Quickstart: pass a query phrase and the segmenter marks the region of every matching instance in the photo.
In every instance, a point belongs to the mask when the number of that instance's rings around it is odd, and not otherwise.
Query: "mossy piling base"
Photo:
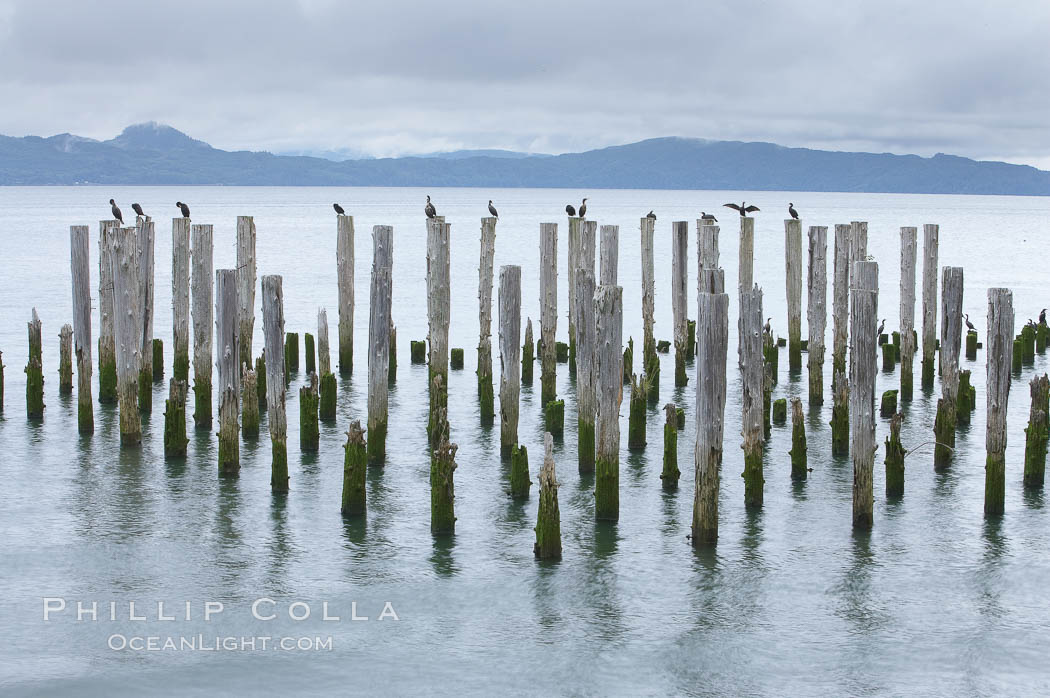
[[[354,420],[347,431],[347,441],[344,447],[344,466],[341,509],[341,513],[345,516],[360,516],[366,514],[366,465],[367,461],[365,435],[359,420]]]

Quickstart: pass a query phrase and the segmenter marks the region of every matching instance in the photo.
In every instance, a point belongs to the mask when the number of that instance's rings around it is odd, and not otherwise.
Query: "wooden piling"
[[[1031,402],[1029,423],[1025,430],[1026,440],[1023,482],[1026,488],[1042,488],[1044,483],[1048,439],[1050,439],[1050,428],[1048,424],[1050,385],[1047,375],[1033,378],[1030,383]]]
[[[73,315],[73,326],[78,384],[78,426],[80,434],[92,434],[94,429],[92,395],[92,335],[91,312],[89,226],[70,226]],[[0,400],[0,410],[2,410],[2,400]]]
[[[515,444],[510,453],[511,468],[510,473],[511,496],[516,499],[528,497],[531,486],[531,482],[529,474],[528,457],[527,450],[525,445]]]
[[[169,380],[169,396],[165,403],[165,412],[164,445],[165,455],[169,457],[185,456],[187,444],[185,406],[187,387],[186,381],[173,377]]]
[[[851,288],[852,290],[853,277],[852,275],[854,270],[853,263],[860,261],[866,261],[867,257],[868,237],[868,226],[867,222],[859,221],[852,221],[850,224],[850,254],[849,263]]]
[[[887,497],[902,497],[904,492],[904,464],[905,450],[900,440],[900,434],[903,417],[900,413],[896,413],[891,417],[890,426],[890,435],[886,438],[885,477],[885,491]]]
[[[318,322],[317,339],[320,400],[319,412],[321,420],[332,420],[336,417],[337,383],[335,377],[331,370],[331,363],[327,316],[326,310],[322,307],[318,312]]]
[[[4,413],[3,412],[4,400],[4,365],[2,361],[2,352],[0,352],[0,414]]]
[[[636,373],[631,376],[631,389],[629,407],[628,449],[632,451],[644,450],[647,442],[646,437],[646,416],[648,377],[643,375],[640,380]]]
[[[237,269],[220,269],[215,271],[215,318],[217,359],[216,363],[219,398],[219,443],[218,466],[220,476],[236,476],[239,471],[239,429],[240,361],[238,327],[238,289]]]
[[[247,363],[241,366],[241,399],[242,413],[241,430],[243,434],[257,436],[259,432],[260,416],[260,409],[256,373]]]
[[[802,233],[801,222],[796,219],[785,219],[786,291],[787,296],[789,367],[790,372],[801,371],[802,366],[801,345],[802,279]]]
[[[986,433],[986,454],[985,515],[1002,515],[1004,507],[1005,483],[1005,453],[1007,442],[1007,425],[1008,403],[1011,380],[1011,353],[1015,322],[1011,291],[1006,288],[989,288],[988,293],[986,375],[986,400],[987,410]],[[946,282],[944,289],[946,299],[950,293],[954,300],[955,288],[949,289]],[[961,269],[959,269],[959,299],[961,304]],[[956,343],[956,362],[958,348]]]
[[[117,364],[117,385],[121,442],[122,446],[138,445],[141,441],[141,423],[138,406],[138,382],[141,368],[142,328],[141,305],[142,301],[139,250],[136,229],[132,227],[118,228],[111,238],[110,258],[113,264],[115,345]]]
[[[640,222],[641,268],[642,290],[643,347],[644,365],[648,368],[652,364],[658,365],[658,358],[656,354],[656,342],[654,330],[655,298],[655,278],[654,245],[655,220],[644,216]],[[673,253],[672,272],[672,289],[676,288],[674,277],[677,267],[677,259],[674,255],[677,243],[677,234],[673,232]],[[685,255],[682,255],[684,264]],[[679,225],[675,223],[673,227]]]
[[[576,357],[578,448],[578,467],[580,473],[592,473],[595,468],[596,361],[595,312],[594,298],[595,294],[595,281],[592,269],[580,268],[575,275],[577,304],[576,311],[577,353]]]
[[[618,282],[618,225],[601,225],[600,230],[600,275],[598,281],[599,285],[606,285],[615,286]]]
[[[757,284],[740,294],[740,314],[742,331],[740,335],[742,374],[742,430],[744,458],[745,506],[749,508],[760,508],[763,503],[764,477],[763,472],[764,388],[763,327],[763,292]],[[708,364],[701,364],[702,369],[707,370]]]
[[[521,311],[521,267],[517,265],[503,265],[500,269],[498,300],[499,304],[499,341],[501,372],[500,383],[500,426],[501,456],[505,458],[511,456],[513,448],[518,444],[519,405],[521,374],[520,351]]]
[[[25,372],[27,376],[26,393],[27,417],[36,418],[42,417],[44,408],[43,389],[44,382],[42,364],[42,331],[41,322],[35,308],[32,308],[32,320],[28,324],[28,360]]]
[[[305,369],[307,374],[316,374],[315,346],[314,337],[311,333],[307,332],[304,335]]]
[[[193,224],[191,228],[192,248],[191,262],[192,316],[194,344],[193,357],[195,406],[194,413],[195,427],[201,429],[210,429],[212,421],[212,389],[214,276],[213,271],[213,226],[209,224]]]
[[[256,227],[252,216],[237,216],[236,231],[236,253],[237,321],[239,344],[239,355],[238,370],[245,365],[251,368],[253,360],[252,345],[256,288]]]
[[[341,510],[343,516],[358,516],[366,514],[366,467],[367,461],[365,435],[359,420],[353,420],[346,433],[347,441],[344,447],[344,465]]]
[[[622,377],[623,383],[630,383],[631,377],[633,373],[633,364],[634,348],[633,337],[630,336],[622,355]]]
[[[937,300],[938,250],[939,226],[934,224],[925,224],[923,227],[924,233],[923,264],[923,286],[922,291],[923,313],[922,346],[922,369],[921,384],[924,389],[932,389],[934,379],[934,360],[937,349]]]
[[[562,554],[560,527],[560,515],[558,503],[558,490],[559,484],[556,478],[555,465],[553,454],[553,437],[549,433],[544,435],[544,462],[539,474],[540,500],[535,529],[536,539],[534,546],[534,556],[539,559],[560,559]]]
[[[667,403],[664,407],[665,416],[664,433],[664,446],[661,479],[664,489],[671,490],[677,489],[680,476],[677,453],[678,425],[678,413],[675,403]]]
[[[942,377],[942,396],[938,403],[934,431],[936,439],[935,454],[935,469],[942,469],[950,465],[955,445],[955,435],[957,423],[957,404],[959,385],[959,356],[961,340],[963,291],[963,268],[945,266],[942,272],[942,301],[941,305],[942,321],[939,349]]]
[[[153,379],[155,383],[162,383],[164,374],[163,363],[163,341],[159,338],[153,338],[152,343],[153,371]]]
[[[753,276],[754,236],[754,218],[744,216],[739,218],[740,222],[740,238],[738,268],[738,287],[742,292],[751,288],[754,284]]]
[[[846,355],[849,321],[849,302],[850,290],[849,285],[850,225],[836,224],[835,231],[833,297],[833,372],[832,389],[833,405],[831,426],[833,455],[845,455],[849,450],[849,385],[846,376]]]
[[[140,336],[140,371],[137,385],[139,393],[138,398],[139,410],[148,413],[152,411],[153,353],[155,262],[155,225],[149,216],[136,216],[136,232],[139,258],[140,290],[142,296],[140,304],[141,319]]]
[[[969,425],[971,421],[971,414],[976,407],[975,402],[975,389],[970,383],[971,373],[969,370],[961,370],[959,373],[959,387],[958,391],[956,415],[958,425]]]
[[[266,275],[261,278],[261,285],[265,356],[269,357],[266,363],[266,385],[268,425],[272,446],[271,488],[274,493],[287,493],[289,488],[287,453],[286,389],[283,356],[285,332],[283,305],[283,281],[281,275]]]
[[[567,227],[567,263],[568,285],[568,332],[569,336],[568,349],[568,359],[570,375],[575,375],[575,360],[577,339],[575,321],[577,304],[575,278],[581,252],[580,248],[581,228],[582,218],[569,216]]]
[[[71,325],[67,324],[61,328],[59,335],[59,389],[61,393],[67,393],[72,392],[72,348],[73,330]]]
[[[857,260],[853,264],[851,298],[850,369],[850,399],[852,451],[854,473],[853,484],[853,528],[863,530],[871,529],[873,521],[873,475],[876,446],[875,437],[874,396],[877,362],[878,263]]]
[[[527,318],[526,326],[524,336],[524,343],[522,348],[521,369],[521,376],[522,384],[531,386],[533,378],[533,370],[535,361],[534,356],[534,345],[531,318]]]
[[[445,223],[444,217],[427,218],[427,265],[429,364],[428,368],[430,404],[428,430],[431,446],[439,446],[443,432],[447,436],[447,423],[442,415],[446,414],[449,364],[449,348],[448,339],[450,320],[450,225]],[[553,352],[553,340],[549,346]]]
[[[545,406],[556,399],[556,345],[557,309],[557,225],[553,223],[540,223],[540,267],[541,345],[540,349],[541,371],[541,404]]]
[[[622,397],[622,357],[620,350],[622,343],[622,287],[601,284],[596,291],[594,297],[595,333],[595,362],[596,366],[595,385],[596,400],[595,419],[595,515],[598,520],[617,520],[619,515],[619,410]]]
[[[687,293],[688,279],[688,221],[677,221],[672,223],[672,254],[671,287],[673,327],[673,336],[675,351],[675,387],[681,387],[687,385],[686,363],[688,324]],[[645,370],[649,372],[648,356]]]
[[[789,453],[792,465],[791,476],[792,480],[806,480],[808,475],[808,459],[804,415],[801,400],[797,398],[793,398],[791,403],[792,407],[792,447]]]
[[[173,218],[172,229],[172,301],[173,323],[173,377],[183,381],[189,381],[190,299],[190,219],[182,217]]]
[[[705,269],[719,269],[719,226],[710,224],[702,219],[697,219],[696,223],[698,238],[697,246],[698,256],[698,273]]]
[[[302,452],[316,452],[319,448],[319,384],[316,372],[310,372],[306,384],[300,387],[299,396],[300,428],[300,447]]]
[[[369,311],[368,394],[368,432],[367,453],[369,465],[383,465],[385,461],[385,449],[388,420],[388,393],[389,327],[392,302],[391,255],[393,230],[391,226],[376,225],[373,229],[373,262],[371,276]]]
[[[298,371],[300,363],[299,358],[299,332],[286,332],[284,346],[285,381],[290,380],[290,373]]]
[[[808,233],[808,257],[809,261],[807,283],[808,358],[809,388],[809,405],[823,405],[823,369],[825,350],[825,337],[827,321],[827,226],[810,226]]]
[[[433,534],[443,534],[454,533],[456,519],[454,509],[454,472],[457,467],[455,457],[458,446],[447,441],[447,431],[441,433],[440,440],[432,451],[430,475],[431,495],[431,530]],[[447,425],[447,415],[441,414],[438,419],[441,424]],[[434,374],[435,381],[440,382],[442,374]],[[441,406],[440,411],[444,412],[445,408]]]
[[[99,330],[99,402],[103,404],[114,404],[118,403],[117,390],[117,378],[115,336],[113,262],[112,259],[113,240],[121,223],[116,220],[105,220],[100,222],[99,249],[99,311],[100,315]]]
[[[494,418],[494,398],[492,368],[491,331],[492,310],[493,268],[496,217],[481,218],[481,236],[479,274],[479,336],[477,373],[480,420],[483,425],[491,425]]]
[[[728,318],[729,296],[724,293],[708,293],[702,285],[698,297],[698,377],[696,389],[696,410],[695,479],[691,537],[694,547],[716,542],[718,533],[718,508],[719,468],[721,463],[726,389],[726,364],[728,340]],[[711,283],[712,279],[704,277],[703,282]]]
[[[913,361],[916,348],[915,343],[914,325],[917,237],[917,227],[901,227],[900,232],[901,265],[900,270],[900,367],[901,402],[908,402],[912,400],[913,392]]]
[[[352,374],[353,362],[353,339],[355,264],[354,237],[354,217],[340,213],[337,217],[337,250],[338,327],[339,343],[339,374],[346,376]]]

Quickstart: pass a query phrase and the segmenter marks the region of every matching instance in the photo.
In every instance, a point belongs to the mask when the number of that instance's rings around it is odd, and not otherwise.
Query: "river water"
[[[799,485],[790,481],[790,425],[774,427],[765,456],[765,506],[754,514],[743,507],[740,385],[731,330],[719,541],[715,549],[696,552],[687,541],[692,506],[695,366],[686,389],[673,387],[673,354],[662,357],[660,402],[649,409],[647,450],[626,451],[626,400],[621,409],[620,520],[614,526],[593,520],[593,479],[576,473],[575,383],[560,363],[557,392],[566,399],[566,436],[556,444],[564,560],[538,564],[531,551],[539,490],[521,504],[508,498],[509,470],[499,457],[499,432],[479,425],[476,383],[478,224],[490,196],[500,210],[495,265],[522,264],[523,310],[539,332],[539,222],[559,221],[559,339],[567,338],[565,204],[585,193],[562,190],[55,187],[0,189],[0,340],[7,388],[0,426],[2,564],[0,568],[0,688],[4,695],[243,695],[250,692],[380,694],[996,695],[1050,692],[1045,653],[1050,641],[1050,515],[1041,492],[1026,492],[1021,485],[1029,378],[1048,369],[1045,355],[1015,377],[1010,399],[1005,516],[991,522],[983,518],[985,357],[969,362],[979,402],[970,427],[960,428],[955,462],[946,473],[933,472],[932,425],[939,390],[921,392],[905,406],[906,496],[886,501],[882,462],[888,421],[878,419],[874,531],[860,536],[850,531],[852,461],[830,455],[830,392],[823,408],[807,408],[810,477]],[[165,340],[166,377],[171,372],[170,229],[176,199],[189,202],[195,222],[215,223],[215,268],[234,267],[235,215],[254,215],[258,231],[258,274],[283,274],[287,330],[314,333],[317,308],[327,307],[333,341],[337,323],[334,200],[356,217],[356,371],[340,383],[338,420],[322,426],[319,454],[298,450],[298,373],[288,388],[290,495],[278,499],[269,492],[270,448],[264,413],[261,437],[242,440],[240,478],[218,479],[216,435],[192,431],[186,459],[163,458],[163,383],[157,383],[141,449],[120,450],[115,409],[96,404],[94,436],[77,436],[75,397],[58,394],[58,329],[71,319],[68,225],[92,226],[92,292],[97,288],[97,231],[112,195],[130,218],[134,200],[157,220],[155,335]],[[1050,302],[1043,245],[1050,227],[1049,198],[751,192],[589,191],[589,218],[620,227],[620,281],[624,289],[624,334],[641,342],[638,218],[656,210],[656,338],[671,339],[670,223],[713,211],[721,218],[721,260],[728,289],[737,287],[737,218],[720,203],[748,199],[763,208],[756,221],[755,277],[778,335],[787,335],[782,223],[791,200],[809,226],[869,221],[869,252],[880,265],[879,317],[898,327],[899,226],[919,226],[927,222],[940,223],[940,264],[965,267],[964,308],[984,337],[988,286],[1011,287],[1019,326]],[[450,373],[449,417],[457,452],[455,537],[434,538],[429,531],[426,368],[409,364],[409,340],[426,336],[424,197],[429,193],[452,227],[452,347],[466,347],[466,369]],[[397,380],[391,391],[387,467],[368,472],[368,517],[346,522],[339,513],[344,435],[350,420],[365,419],[371,226],[394,225],[394,315],[399,341]],[[25,418],[26,322],[35,306],[43,322],[46,411],[42,422]],[[679,437],[681,488],[661,490],[662,403],[684,404],[688,424]],[[520,433],[534,478],[542,460],[538,365],[534,390],[523,387]],[[790,375],[784,349],[774,397],[806,396],[806,374]],[[690,222],[690,315],[695,317],[695,229]],[[899,374],[879,372],[876,393],[898,386]],[[166,637],[198,649],[162,649]],[[261,313],[256,319],[255,354],[262,346]],[[284,637],[303,649],[272,649]],[[830,348],[824,383],[830,391]],[[153,641],[158,650],[130,648]]]

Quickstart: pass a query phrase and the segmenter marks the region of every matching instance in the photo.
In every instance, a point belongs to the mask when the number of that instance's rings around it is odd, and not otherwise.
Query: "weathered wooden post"
[[[851,427],[853,467],[853,525],[855,529],[870,529],[873,522],[873,474],[876,445],[875,438],[874,392],[877,367],[878,263],[857,260],[853,265],[851,297],[850,369],[851,411],[853,417]]]
[[[803,410],[801,400],[797,398],[793,398],[791,403],[792,407],[792,447],[790,452],[792,467],[791,476],[792,480],[806,480],[808,475],[808,462],[806,436]]]
[[[193,356],[195,405],[194,418],[196,429],[210,429],[212,420],[212,382],[214,277],[213,272],[213,226],[209,224],[193,224],[191,228],[192,246],[192,272],[191,276],[192,296],[192,316],[194,340]]]
[[[738,266],[738,288],[742,290],[750,289],[754,285],[753,274],[754,234],[754,218],[746,217],[740,217],[740,240]]]
[[[185,456],[187,443],[185,408],[187,385],[184,380],[172,377],[169,382],[169,396],[165,403],[165,412],[164,447],[166,456]]]
[[[347,434],[347,441],[344,447],[344,464],[341,513],[345,516],[356,516],[366,514],[366,467],[367,461],[365,435],[359,420],[354,420],[350,425]]]
[[[299,333],[295,332],[286,332],[284,343],[284,367],[285,381],[289,380],[289,375],[294,371],[298,371],[299,365]]]
[[[271,358],[266,363],[266,383],[268,423],[272,446],[271,488],[274,493],[287,493],[289,488],[287,453],[286,390],[284,364],[280,359],[283,355],[285,332],[283,305],[283,281],[281,275],[268,275],[261,278],[261,284],[265,355]]]
[[[524,336],[524,343],[522,348],[521,371],[522,384],[531,385],[533,377],[534,357],[534,345],[531,318],[527,318],[526,326]]]
[[[368,464],[383,465],[385,461],[385,449],[388,419],[388,392],[389,328],[392,299],[391,258],[393,230],[391,226],[378,225],[373,227],[373,263],[372,267],[369,308],[368,397],[368,437],[367,448]]]
[[[142,301],[139,250],[136,229],[132,227],[118,228],[111,237],[110,258],[113,264],[115,340],[120,433],[122,446],[138,445],[141,441],[141,423],[138,407],[138,381],[140,373],[142,320],[141,305]]]
[[[933,388],[934,377],[934,359],[937,349],[937,290],[939,226],[934,224],[924,224],[923,272],[923,280],[922,299],[923,303],[922,364],[921,386],[925,389]]]
[[[568,283],[568,331],[569,335],[568,352],[568,359],[570,375],[574,375],[576,368],[576,347],[577,343],[575,322],[577,301],[575,281],[576,271],[579,266],[582,222],[583,218],[569,216],[567,227],[567,261]]]
[[[307,332],[304,335],[305,370],[307,374],[315,374],[316,372],[315,350],[314,337],[311,333]]]
[[[260,408],[258,396],[257,372],[251,368],[249,364],[243,364],[241,368],[241,395],[242,413],[241,430],[243,434],[257,436],[259,432],[260,416]]]
[[[595,336],[595,388],[596,398],[595,421],[595,513],[597,519],[617,520],[619,513],[619,448],[620,444],[619,411],[622,395],[622,357],[620,350],[622,343],[622,287],[601,284],[594,294]]]
[[[190,219],[182,217],[173,218],[172,229],[172,301],[173,323],[173,376],[177,379],[188,382],[189,376],[190,300]]]
[[[849,387],[846,375],[846,355],[849,320],[849,285],[850,225],[836,224],[835,231],[833,297],[833,374],[832,389],[833,393],[832,430],[832,454],[843,455],[849,451]]]
[[[760,508],[763,503],[764,476],[763,471],[764,392],[763,324],[762,309],[763,291],[755,284],[751,289],[743,290],[740,295],[740,314],[742,329],[740,336],[742,372],[742,430],[744,458],[745,506],[749,508]],[[701,364],[701,370],[708,370],[708,364]]]
[[[457,467],[455,456],[458,448],[456,444],[447,442],[447,414],[441,414],[440,423],[446,426],[446,430],[440,434],[440,440],[432,451],[430,475],[431,493],[431,531],[435,534],[454,533],[456,517],[454,511],[454,472]],[[442,374],[436,374],[434,382],[440,382]],[[445,407],[439,408],[444,413]]]
[[[218,464],[220,476],[236,476],[239,471],[239,424],[240,367],[239,358],[237,269],[220,269],[215,271],[215,316],[217,359],[216,363],[219,395],[219,443]]]
[[[601,225],[600,230],[600,259],[598,284],[614,286],[618,284],[618,225]]]
[[[505,265],[500,268],[499,303],[499,338],[501,373],[500,381],[501,449],[501,456],[505,458],[511,456],[513,448],[518,444],[518,429],[521,367],[520,359],[521,303],[521,267],[517,265]]]
[[[726,391],[726,364],[728,340],[728,318],[729,296],[722,292],[709,292],[713,288],[722,288],[724,284],[720,274],[707,274],[705,269],[698,295],[698,360],[696,398],[695,486],[691,532],[693,546],[699,546],[716,542],[718,534],[718,506],[719,472],[722,456]]]
[[[1034,377],[1030,383],[1031,402],[1029,423],[1026,429],[1026,444],[1023,482],[1026,488],[1041,488],[1044,483],[1048,438],[1050,440],[1050,427],[1048,423],[1050,387],[1050,380],[1045,373],[1042,377]]]
[[[959,267],[947,267],[943,268],[942,283],[942,317],[941,336],[939,348],[942,374],[942,396],[938,403],[934,431],[936,439],[935,454],[935,469],[942,469],[950,465],[955,445],[955,435],[957,423],[957,404],[959,384],[959,372],[958,363],[961,340],[963,289],[963,269]]]
[[[541,367],[541,404],[545,409],[548,404],[556,400],[556,352],[557,302],[557,225],[553,223],[541,223],[540,240],[540,269],[541,343],[540,351]]]
[[[677,409],[674,403],[667,403],[664,407],[665,415],[663,465],[662,472],[660,477],[664,488],[670,490],[677,489],[680,475],[677,459],[678,418]]]
[[[642,291],[643,347],[644,365],[648,371],[650,365],[659,365],[656,349],[656,342],[654,330],[655,294],[654,236],[655,230],[655,220],[644,216],[640,221],[641,267]],[[676,287],[672,277],[672,288]],[[675,266],[673,261],[673,271]]]
[[[628,449],[632,451],[644,450],[647,443],[646,436],[646,413],[648,382],[649,377],[644,375],[640,377],[636,374],[632,374],[629,407]]]
[[[337,219],[337,251],[338,321],[339,347],[339,366],[340,374],[345,376],[352,374],[353,360],[353,330],[355,267],[354,244],[354,224],[352,215],[338,214]]]
[[[852,221],[850,224],[850,281],[852,289],[853,275],[853,263],[859,261],[866,261],[867,257],[868,237],[868,226],[867,222],[859,221]]]
[[[265,344],[259,355],[256,359],[255,366],[256,379],[258,398],[261,411],[267,407],[267,371],[265,355]]]
[[[802,233],[801,222],[796,219],[785,219],[786,271],[786,292],[787,296],[789,367],[790,372],[801,371],[802,366],[801,345],[802,278]]]
[[[81,434],[93,434],[92,373],[92,337],[91,314],[89,230],[88,226],[70,226],[73,317],[73,325],[78,384],[78,427]]]
[[[300,387],[299,396],[300,424],[300,445],[301,451],[316,452],[319,448],[319,399],[318,380],[316,372],[310,372],[306,384]]]
[[[3,411],[4,399],[4,365],[2,361],[2,352],[0,352],[0,415]]]
[[[987,370],[987,391],[985,515],[1002,515],[1004,507],[1005,481],[1005,451],[1007,443],[1007,420],[1008,402],[1011,380],[1011,360],[1014,329],[1014,312],[1012,302],[1012,292],[1006,288],[989,288],[988,293],[988,321],[986,362]],[[945,267],[944,293],[946,310],[950,295],[953,300],[956,293],[954,272],[950,289],[948,281],[950,267]],[[962,269],[958,267],[958,300],[961,307]],[[958,361],[958,335],[956,335],[954,363]],[[953,371],[949,361],[950,357],[945,357],[946,373]],[[946,351],[945,342],[942,342],[942,351]],[[952,375],[945,375],[943,379],[948,380]],[[1047,379],[1042,378],[1044,387]]]
[[[163,340],[159,338],[152,338],[152,345],[153,379],[155,383],[162,383],[164,374],[163,353]]]
[[[698,273],[704,269],[717,269],[719,265],[719,227],[701,219],[697,219],[698,247]]]
[[[896,413],[891,417],[890,426],[890,434],[886,440],[885,475],[886,482],[885,489],[887,497],[899,497],[904,495],[904,458],[906,453],[900,440],[900,434],[903,417],[900,413]]]
[[[825,338],[827,319],[827,226],[810,226],[808,234],[809,245],[808,250],[809,264],[807,282],[807,295],[809,398],[809,405],[823,405],[823,369],[825,350]]]
[[[391,323],[390,331],[388,365],[388,380],[392,383],[396,381],[397,367],[397,328]]]
[[[326,310],[322,307],[318,312],[318,361],[320,394],[319,415],[322,420],[333,420],[336,416],[337,392],[337,381],[331,370],[331,363],[327,316]]]
[[[686,372],[687,332],[688,321],[687,298],[688,272],[688,221],[677,221],[672,223],[672,257],[671,290],[672,301],[673,335],[675,350],[675,387],[687,386],[688,380]],[[645,369],[648,374],[650,369],[647,362]]]
[[[72,392],[72,340],[73,330],[71,325],[67,324],[62,326],[59,335],[59,389],[61,393],[65,393]]]
[[[969,425],[971,420],[971,414],[976,407],[975,402],[975,390],[970,381],[971,373],[969,370],[961,370],[959,373],[959,387],[957,395],[957,407],[956,412],[957,424],[962,425]]]
[[[141,317],[140,338],[140,371],[137,384],[139,409],[148,413],[152,411],[153,355],[153,333],[155,269],[155,225],[149,216],[136,216],[136,236],[138,245],[141,301],[140,306]]]
[[[917,227],[900,227],[901,249],[900,294],[900,349],[901,401],[911,401],[913,394],[913,361],[916,348],[915,343],[914,324],[917,236]]]
[[[244,364],[251,368],[253,360],[252,347],[254,320],[256,272],[256,227],[252,216],[237,216],[236,231],[236,274],[239,351],[238,372]]]
[[[100,313],[99,360],[99,402],[103,404],[114,404],[118,402],[115,338],[114,293],[113,262],[111,258],[114,238],[121,222],[114,220],[102,220],[100,224],[99,249],[99,309]]]
[[[595,312],[594,298],[595,292],[595,281],[592,269],[580,268],[575,275],[577,304],[576,330],[577,334],[577,409],[578,439],[578,467],[580,473],[592,473],[595,468],[596,361]]]
[[[544,462],[539,474],[540,494],[540,501],[535,530],[536,540],[534,547],[534,556],[539,559],[561,559],[560,515],[557,495],[559,484],[556,479],[555,464],[553,453],[553,436],[547,432],[544,436]]]
[[[431,445],[435,447],[440,444],[442,433],[447,437],[447,424],[444,420],[447,398],[449,359],[448,335],[450,320],[450,225],[445,223],[444,217],[427,218],[427,264],[429,363],[428,367],[430,402],[428,430]],[[553,340],[549,346],[553,352]]]
[[[28,324],[28,333],[29,357],[25,372],[27,376],[26,393],[27,416],[33,418],[42,417],[44,408],[43,393],[44,380],[42,366],[42,335],[41,322],[35,308],[32,308],[32,320]]]
[[[494,397],[492,373],[491,337],[493,273],[496,217],[487,217],[481,219],[481,237],[479,273],[479,335],[477,376],[481,423],[489,426],[494,418]],[[575,340],[572,335],[569,340]]]

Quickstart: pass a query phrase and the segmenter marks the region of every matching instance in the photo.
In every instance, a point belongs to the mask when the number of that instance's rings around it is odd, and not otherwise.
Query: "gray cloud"
[[[0,90],[5,97],[0,132],[12,135],[69,132],[108,138],[129,123],[151,119],[169,123],[219,147],[279,150],[346,148],[383,155],[464,147],[495,147],[560,152],[668,135],[780,142],[786,145],[931,154],[939,151],[1050,166],[1050,92],[1046,88],[1050,65],[1050,3],[1040,0],[993,4],[972,0],[763,2],[759,0],[604,2],[444,2],[301,0],[294,2],[101,0],[93,3],[0,0]]]

